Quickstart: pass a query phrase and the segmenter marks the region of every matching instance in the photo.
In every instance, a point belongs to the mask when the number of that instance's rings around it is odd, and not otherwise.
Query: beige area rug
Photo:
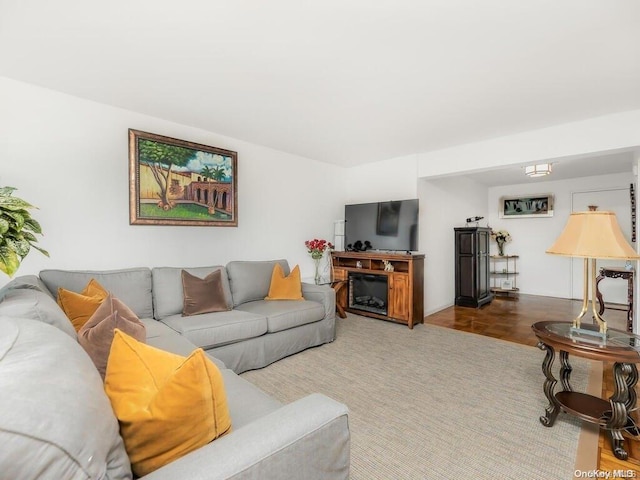
[[[469,479],[568,480],[573,478],[581,429],[579,420],[561,413],[552,429],[542,426],[538,419],[544,412],[547,402],[542,389],[544,379],[540,366],[545,353],[536,348],[429,325],[417,325],[412,331],[405,326],[349,314],[348,319],[337,319],[337,339],[332,343],[304,351],[259,370],[243,373],[243,377],[286,404],[313,392],[320,392],[346,404],[350,410],[351,452],[351,479]],[[573,357],[572,387],[585,391],[590,362]],[[592,456],[594,449],[583,449],[582,456]],[[588,440],[594,442],[597,456],[597,433]]]

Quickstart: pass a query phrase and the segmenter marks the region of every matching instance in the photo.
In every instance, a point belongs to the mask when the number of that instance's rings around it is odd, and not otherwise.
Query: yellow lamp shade
[[[576,257],[606,259],[630,259],[639,260],[640,256],[625,238],[621,230],[614,212],[606,211],[588,211],[572,213],[563,231],[552,246],[545,253]]]

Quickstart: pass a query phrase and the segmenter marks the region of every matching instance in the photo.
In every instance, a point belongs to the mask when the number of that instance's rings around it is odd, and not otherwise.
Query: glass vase
[[[315,271],[314,280],[316,285],[319,285],[321,280],[320,271],[320,262],[322,258],[323,257],[319,257],[315,258],[316,257],[313,258],[315,265]]]
[[[504,247],[505,243],[503,242],[497,242],[498,251],[498,255],[500,256],[504,256]]]

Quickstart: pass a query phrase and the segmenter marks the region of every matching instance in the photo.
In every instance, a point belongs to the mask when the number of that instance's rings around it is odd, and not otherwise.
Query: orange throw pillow
[[[108,295],[108,291],[98,283],[95,279],[91,279],[87,285],[81,293],[74,292],[63,288],[58,288],[58,304],[62,309],[73,325],[77,333],[89,319]]]
[[[284,272],[280,264],[276,262],[272,274],[271,282],[268,294],[265,300],[303,300],[300,272],[298,264],[294,267],[289,276],[285,276]]]
[[[205,445],[231,430],[231,418],[228,410],[222,374],[201,348],[196,349],[187,358],[146,345],[115,329],[105,377],[105,389],[120,424],[120,430],[135,476],[143,476]]]

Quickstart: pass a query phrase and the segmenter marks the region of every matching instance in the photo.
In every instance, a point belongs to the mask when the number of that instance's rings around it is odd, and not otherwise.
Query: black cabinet
[[[455,304],[459,306],[474,307],[479,307],[491,301],[493,297],[490,287],[490,279],[489,246],[491,229],[484,227],[466,227],[464,228],[455,228]]]

